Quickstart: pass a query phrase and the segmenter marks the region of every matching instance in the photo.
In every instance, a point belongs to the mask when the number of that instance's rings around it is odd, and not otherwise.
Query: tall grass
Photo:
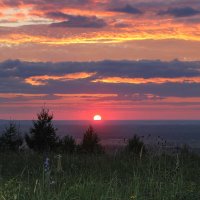
[[[166,155],[155,156],[151,155],[145,155],[140,158],[130,154],[121,153],[114,156],[110,155],[86,155],[84,154],[62,155],[62,171],[57,171],[57,158],[55,154],[49,155],[51,163],[51,177],[49,181],[45,181],[45,176],[43,164],[44,160],[44,156],[37,154],[20,154],[8,153],[4,154],[0,154],[0,164],[1,168],[0,185],[0,199],[5,200],[129,200],[133,199],[136,200],[200,200],[200,157],[190,154],[179,156],[179,165],[177,168],[177,157]]]

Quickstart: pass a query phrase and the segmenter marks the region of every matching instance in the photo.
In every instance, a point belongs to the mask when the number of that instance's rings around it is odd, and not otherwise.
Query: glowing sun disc
[[[102,119],[103,118],[99,115],[96,115],[92,118],[96,121],[101,121]]]

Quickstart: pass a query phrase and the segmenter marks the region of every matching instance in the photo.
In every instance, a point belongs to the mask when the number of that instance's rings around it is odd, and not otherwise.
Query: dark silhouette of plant
[[[98,136],[95,132],[92,126],[89,126],[89,127],[85,133],[83,137],[83,140],[81,146],[81,150],[86,153],[102,153],[103,151],[103,149],[100,143],[99,144],[100,140]]]
[[[10,121],[9,125],[5,127],[5,131],[4,129],[2,136],[0,138],[0,149],[4,151],[6,150],[13,151],[18,151],[20,146],[22,145],[23,141],[21,137],[20,136],[19,130],[14,122]]]
[[[67,136],[69,135],[66,136],[59,141],[59,147],[61,147],[62,152],[67,153],[73,153],[75,151],[76,147],[76,143],[75,139],[71,136]]]
[[[186,155],[190,153],[190,146],[186,144],[182,144],[184,145],[180,148],[180,152],[182,155]]]
[[[49,114],[49,109],[45,108],[42,108],[41,112],[37,114],[37,118],[39,118],[35,121],[33,121],[33,126],[30,130],[30,135],[26,135],[25,138],[26,141],[28,146],[35,151],[41,152],[45,152],[55,150],[55,149],[57,145],[58,138],[56,135],[56,133],[57,129],[53,126],[52,122],[53,118],[53,114]]]
[[[142,154],[146,153],[146,150],[144,142],[141,140],[139,136],[135,135],[134,134],[133,138],[129,139],[128,142],[127,146],[126,147],[127,151],[135,154],[140,155],[142,151]]]

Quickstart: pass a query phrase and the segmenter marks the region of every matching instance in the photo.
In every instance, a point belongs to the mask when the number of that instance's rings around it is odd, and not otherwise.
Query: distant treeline
[[[37,120],[33,121],[32,127],[30,129],[28,134],[23,137],[19,129],[16,125],[14,121],[10,121],[8,125],[5,128],[0,138],[0,151],[13,151],[18,152],[26,150],[30,150],[35,152],[44,153],[50,152],[65,153],[84,153],[97,154],[105,152],[103,147],[100,143],[100,139],[95,131],[91,125],[85,132],[82,141],[77,145],[75,139],[71,136],[67,135],[61,138],[57,136],[57,129],[53,123],[53,114],[51,114],[48,108],[43,107],[41,111],[37,115]],[[128,152],[132,152],[139,155],[145,154],[147,150],[144,143],[141,138],[135,135],[133,138],[129,139],[126,147],[125,148]]]

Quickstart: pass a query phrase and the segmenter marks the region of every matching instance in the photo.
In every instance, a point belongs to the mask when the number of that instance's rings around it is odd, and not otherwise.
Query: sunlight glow
[[[99,115],[96,115],[92,118],[96,121],[101,121],[102,119],[103,118]]]

